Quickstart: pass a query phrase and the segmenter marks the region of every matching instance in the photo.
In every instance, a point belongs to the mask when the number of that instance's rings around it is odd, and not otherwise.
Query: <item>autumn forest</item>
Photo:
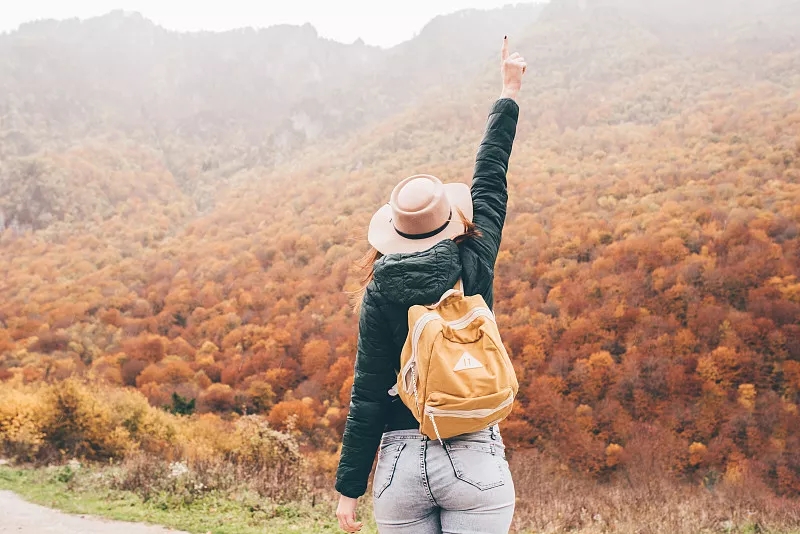
[[[626,463],[650,462],[668,477],[701,487],[747,482],[783,499],[800,494],[800,5],[778,1],[554,1],[486,12],[472,11],[436,18],[414,39],[389,50],[322,40],[310,26],[189,34],[171,33],[134,14],[118,12],[87,21],[35,22],[0,38],[0,453],[32,461],[66,453],[100,459],[162,449],[177,439],[167,432],[159,443],[91,443],[85,439],[48,449],[49,427],[34,417],[43,389],[63,382],[98,392],[133,391],[167,416],[224,425],[259,414],[270,428],[295,437],[299,449],[330,472],[334,467],[352,386],[357,322],[350,297],[363,275],[354,265],[366,251],[366,223],[400,178],[421,172],[468,183],[487,110],[499,91],[495,60],[499,38],[506,32],[531,65],[520,99],[520,121],[509,173],[510,204],[495,281],[497,319],[520,380],[520,399],[501,431],[517,455],[528,449],[600,484],[612,482]],[[138,440],[130,422],[103,419],[108,429]]]

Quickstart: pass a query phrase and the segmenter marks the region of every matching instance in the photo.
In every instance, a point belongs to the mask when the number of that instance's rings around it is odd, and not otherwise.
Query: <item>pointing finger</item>
[[[508,40],[506,35],[504,38],[502,47],[501,52],[501,58],[504,62],[509,56],[508,47]]]

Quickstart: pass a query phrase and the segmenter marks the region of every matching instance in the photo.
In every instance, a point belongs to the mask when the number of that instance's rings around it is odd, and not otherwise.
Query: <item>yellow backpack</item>
[[[519,386],[512,364],[500,337],[494,315],[480,295],[465,297],[460,281],[456,288],[446,292],[436,304],[429,306],[414,305],[409,311],[409,334],[401,354],[401,369],[394,389],[420,423],[420,432],[432,439],[441,440],[490,427],[509,415]]]

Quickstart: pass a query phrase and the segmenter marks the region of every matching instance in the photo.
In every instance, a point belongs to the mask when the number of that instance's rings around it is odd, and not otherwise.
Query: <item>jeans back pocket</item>
[[[392,482],[400,455],[406,444],[403,441],[398,443],[391,443],[380,449],[378,460],[373,481],[373,494],[374,498],[379,498]]]
[[[445,443],[445,447],[457,478],[483,491],[504,485],[506,477],[506,472],[503,468],[502,463],[503,452],[493,444],[454,441]]]

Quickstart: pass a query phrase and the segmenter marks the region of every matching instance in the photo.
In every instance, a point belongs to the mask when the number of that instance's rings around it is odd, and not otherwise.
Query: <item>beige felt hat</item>
[[[442,240],[452,239],[465,231],[459,210],[467,220],[472,221],[473,209],[470,188],[466,184],[460,183],[443,184],[438,178],[430,175],[415,175],[401,181],[392,192],[389,203],[380,208],[373,216],[369,226],[368,235],[368,242],[382,254],[411,253],[426,250]]]

